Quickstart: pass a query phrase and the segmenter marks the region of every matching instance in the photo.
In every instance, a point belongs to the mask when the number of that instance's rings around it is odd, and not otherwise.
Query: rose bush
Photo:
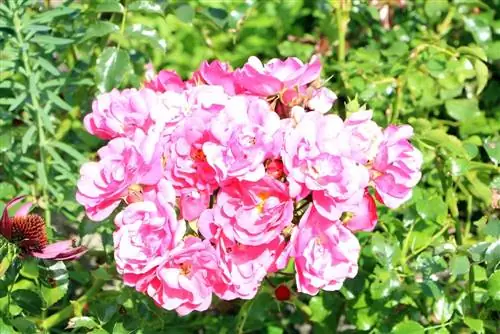
[[[0,209],[7,207],[0,228],[0,333],[66,332],[91,333],[228,332],[290,332],[495,333],[498,315],[498,193],[498,131],[498,0],[472,1],[249,1],[65,1],[16,0],[0,3],[0,162]],[[31,212],[16,202],[21,194],[34,206]]]

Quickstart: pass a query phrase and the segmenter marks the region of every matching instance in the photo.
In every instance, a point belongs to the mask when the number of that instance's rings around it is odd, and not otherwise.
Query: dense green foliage
[[[118,333],[203,332],[314,333],[348,332],[393,333],[496,333],[500,314],[500,222],[498,215],[500,192],[500,18],[500,0],[414,0],[399,8],[399,1],[377,1],[391,5],[391,27],[384,28],[380,22],[378,8],[363,0],[216,0],[199,0],[163,2],[122,0],[43,1],[9,0],[0,3],[0,200],[2,204],[17,194],[28,194],[45,217],[52,240],[80,236],[92,250],[79,261],[64,264],[23,260],[14,256],[15,248],[0,239],[0,333],[66,332]],[[74,198],[79,165],[92,158],[101,143],[83,130],[82,119],[96,94],[117,87],[138,87],[144,79],[145,65],[151,62],[156,70],[170,67],[185,77],[205,59],[219,59],[240,67],[252,54],[264,59],[293,56],[306,60],[313,54],[321,55],[328,86],[340,96],[334,111],[346,115],[345,103],[354,97],[375,111],[375,119],[382,127],[390,123],[410,123],[415,129],[414,145],[424,153],[423,177],[411,201],[396,211],[379,211],[379,223],[374,233],[358,233],[363,248],[359,275],[345,284],[341,291],[311,296],[294,294],[289,302],[275,301],[272,288],[283,281],[293,287],[293,277],[271,277],[254,301],[216,302],[209,311],[182,318],[154,306],[150,299],[122,286],[113,265],[112,220],[97,224],[88,221]]]

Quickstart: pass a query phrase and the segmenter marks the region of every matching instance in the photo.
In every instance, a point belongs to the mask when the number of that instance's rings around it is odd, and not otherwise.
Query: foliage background
[[[500,185],[500,21],[500,0],[376,0],[247,0],[133,1],[119,0],[52,1],[5,0],[0,5],[0,202],[5,202],[17,194],[28,194],[46,220],[52,240],[78,236],[92,249],[82,260],[68,264],[19,260],[12,246],[0,239],[0,333],[70,332],[79,333],[177,333],[181,332],[294,333],[368,332],[373,333],[494,333],[499,329],[500,307],[500,223],[498,216]],[[263,58],[296,56],[305,61],[313,54],[321,55],[329,85],[340,97],[333,111],[345,116],[358,103],[344,104],[355,96],[375,111],[375,119],[382,127],[390,123],[410,123],[415,129],[414,143],[424,154],[423,178],[410,202],[396,211],[381,211],[376,232],[357,234],[363,246],[359,275],[345,284],[341,291],[310,296],[294,294],[289,302],[278,302],[273,295],[273,287],[282,282],[293,288],[293,277],[271,277],[254,301],[215,302],[209,311],[179,318],[175,313],[156,308],[150,300],[123,286],[113,267],[112,220],[97,224],[88,221],[74,198],[79,165],[95,156],[95,152],[103,143],[83,131],[82,120],[96,94],[117,87],[138,87],[144,79],[145,65],[151,62],[156,70],[170,67],[186,78],[205,59],[219,59],[240,67],[251,54]],[[391,27],[387,29],[381,25],[378,11],[383,4],[390,5]]]

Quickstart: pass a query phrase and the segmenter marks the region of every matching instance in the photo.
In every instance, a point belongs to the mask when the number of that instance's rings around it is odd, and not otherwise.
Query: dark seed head
[[[12,241],[18,245],[25,253],[36,252],[42,251],[48,243],[45,228],[45,223],[42,217],[35,215],[25,215],[27,216],[15,217],[11,217],[12,229]]]

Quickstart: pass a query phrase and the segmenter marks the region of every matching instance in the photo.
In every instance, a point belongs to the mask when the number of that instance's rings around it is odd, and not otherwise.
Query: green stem
[[[312,315],[312,311],[310,307],[303,302],[298,298],[295,298],[294,303],[297,307],[303,311],[308,317],[311,317]]]
[[[468,284],[470,309],[471,309],[471,313],[474,317],[476,315],[476,311],[474,299],[474,287],[475,277],[474,266],[472,265],[470,266],[469,275],[469,279]]]
[[[345,39],[347,32],[347,26],[349,22],[350,17],[349,17],[351,9],[351,0],[342,0],[334,2],[335,10],[335,18],[337,22],[337,31],[339,46],[338,44],[337,55],[339,63],[344,63],[345,59],[346,51],[345,44],[346,40]]]
[[[406,81],[404,76],[400,76],[397,80],[396,97],[393,104],[393,109],[392,114],[390,120],[390,124],[395,124],[397,121],[399,117],[399,113],[403,102],[403,91]]]
[[[40,327],[45,330],[48,330],[65,320],[70,318],[74,314],[75,306],[82,306],[98,292],[106,282],[103,280],[97,279],[86,293],[70,305],[69,305],[42,321]]]
[[[10,312],[11,299],[11,295],[16,282],[19,277],[20,273],[20,270],[19,270],[16,275],[12,283],[9,288],[8,294],[7,307],[6,312],[8,313],[8,317],[11,317],[12,315]]]
[[[40,155],[40,168],[38,169],[38,174],[39,180],[43,180],[42,185],[42,195],[43,203],[45,206],[45,218],[47,233],[49,237],[52,235],[50,205],[48,193],[47,162],[45,152],[46,139],[43,124],[42,113],[44,112],[40,104],[37,96],[32,89],[29,89],[32,106],[32,111],[36,113],[36,119],[39,138],[38,143]],[[29,81],[32,80],[32,74],[27,49],[24,44],[25,43],[21,32],[21,22],[17,12],[16,12],[13,19],[18,42],[22,50],[22,60],[27,80],[29,86]]]
[[[403,263],[408,263],[409,260],[416,256],[427,248],[438,238],[446,232],[449,228],[450,227],[448,223],[447,223],[436,234],[431,238],[427,244],[422,247],[418,249],[407,257],[403,256],[402,264]]]
[[[124,11],[122,15],[122,19],[121,23],[120,30],[121,37],[118,43],[118,44],[117,48],[120,49],[121,40],[124,38],[124,32],[126,23],[127,13],[128,11],[126,5],[126,0],[125,0],[123,4],[124,8]]]
[[[413,223],[410,227],[410,228],[404,240],[402,250],[401,263],[400,263],[404,270],[405,269],[407,268],[407,262],[408,264],[406,257],[407,251],[408,253],[410,235],[411,235],[415,225],[417,224]]]

